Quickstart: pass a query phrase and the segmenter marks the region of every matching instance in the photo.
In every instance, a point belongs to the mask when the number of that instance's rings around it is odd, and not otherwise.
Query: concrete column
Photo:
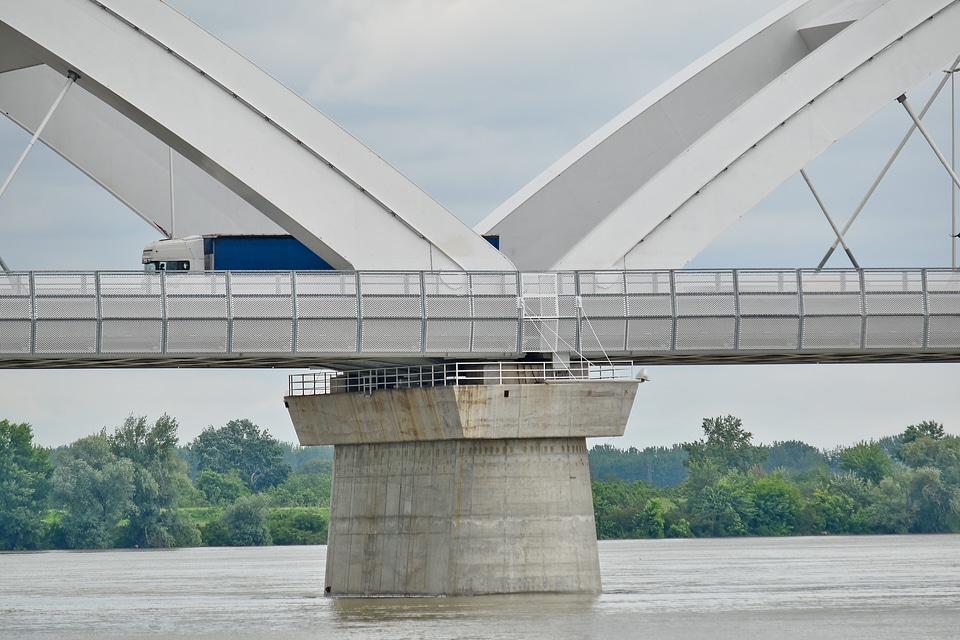
[[[461,595],[528,592],[599,593],[601,586],[585,436],[621,436],[637,389],[636,381],[584,381],[503,385],[486,384],[288,397],[286,402],[302,445],[335,444],[335,454],[325,586],[331,595]]]

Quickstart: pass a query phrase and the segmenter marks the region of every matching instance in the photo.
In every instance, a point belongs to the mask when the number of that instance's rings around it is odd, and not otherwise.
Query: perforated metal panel
[[[383,353],[421,353],[424,328],[423,322],[424,304],[422,296],[422,273],[376,273],[360,273],[360,305],[361,333],[360,352],[376,354]]]
[[[927,348],[949,348],[956,347],[960,342],[960,315],[947,315],[943,316],[932,316],[929,318],[927,331]]]
[[[31,301],[29,296],[20,297],[8,296],[0,298],[0,320],[21,319],[29,319],[31,316]]]
[[[592,352],[619,353],[626,351],[627,323],[626,319],[600,318],[591,320],[586,319],[582,321],[580,330],[582,346],[584,350]]]
[[[673,320],[669,318],[633,318],[627,321],[627,350],[634,352],[668,352],[672,350],[672,342]]]
[[[518,322],[514,320],[478,320],[474,322],[471,353],[497,353],[504,354],[518,352]]]
[[[154,354],[162,352],[162,322],[158,320],[132,320],[127,318],[120,320],[104,320],[101,324],[101,349],[102,353],[127,354],[150,353]]]
[[[232,353],[288,353],[292,351],[293,339],[293,322],[288,319],[250,319],[234,318],[232,329]]]
[[[228,353],[228,322],[224,320],[194,319],[171,319],[167,323],[167,335],[166,352],[171,353]]]
[[[923,316],[907,316],[887,315],[887,316],[866,317],[864,344],[865,349],[881,349],[910,347],[919,349],[923,347],[924,327],[925,321]]]
[[[92,354],[97,352],[97,333],[98,325],[96,320],[88,320],[72,319],[70,320],[37,320],[36,327],[35,352],[42,354],[74,353],[85,354]]]
[[[736,323],[734,317],[712,317],[698,316],[689,318],[678,318],[676,326],[676,349],[680,351],[698,351],[702,350],[719,351],[733,350],[735,345]]]
[[[863,322],[859,316],[825,316],[808,316],[803,319],[802,326],[802,348],[818,350],[859,350],[861,345]]]
[[[388,319],[368,318],[364,317],[363,322],[361,352],[373,354],[388,353],[411,353],[420,354],[422,350],[422,321],[418,319],[406,319],[394,318]]]
[[[0,274],[0,353],[14,353],[19,354],[30,353],[32,346],[32,327],[33,305],[31,293],[31,280],[29,274]]]
[[[473,322],[469,320],[441,319],[429,319],[426,324],[426,338],[425,353],[468,353],[472,351],[472,342]]]
[[[297,324],[297,353],[336,354],[350,354],[358,352],[358,328],[359,324],[356,318],[351,320],[331,318],[318,319],[312,318],[300,318]]]
[[[741,317],[739,324],[739,333],[737,345],[739,350],[794,350],[798,348],[800,336],[799,318],[783,316],[755,316],[753,317]]]
[[[28,354],[32,352],[33,321],[0,320],[0,353],[5,354]]]

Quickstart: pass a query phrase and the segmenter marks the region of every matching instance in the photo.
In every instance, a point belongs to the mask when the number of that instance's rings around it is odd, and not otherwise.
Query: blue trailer
[[[203,236],[190,236],[180,239],[161,240],[148,245],[143,249],[142,262],[146,270],[188,271],[223,270],[287,271],[294,270],[332,270],[331,266],[291,235],[207,235]]]

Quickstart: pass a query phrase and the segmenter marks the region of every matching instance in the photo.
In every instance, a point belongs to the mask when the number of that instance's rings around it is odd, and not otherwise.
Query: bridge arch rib
[[[499,235],[501,249],[521,269],[681,268],[739,218],[834,143],[958,54],[954,35],[960,27],[960,2],[941,0],[795,0],[773,12],[698,61],[607,124],[510,199],[476,227],[482,233]]]
[[[260,69],[162,2],[138,0],[0,0],[0,107],[16,122],[33,133],[52,100],[51,90],[72,70],[81,76],[41,139],[162,231],[171,231],[170,173],[172,165],[192,206],[176,210],[177,235],[217,232],[275,233],[282,229],[294,235],[333,266],[340,269],[383,268],[502,270],[515,267],[468,227],[361,143]]]

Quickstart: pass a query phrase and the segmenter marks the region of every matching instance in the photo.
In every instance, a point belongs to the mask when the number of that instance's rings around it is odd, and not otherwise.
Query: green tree
[[[909,425],[900,437],[901,443],[908,443],[913,442],[922,437],[927,437],[936,440],[942,439],[945,435],[945,430],[943,425],[934,421],[924,421],[916,425]]]
[[[639,513],[654,495],[654,491],[641,481],[630,483],[615,481],[608,482],[594,481],[592,485],[595,517],[598,537],[602,539],[620,539],[637,537],[636,526]]]
[[[0,419],[0,550],[26,550],[39,548],[43,534],[43,519],[52,468],[47,450],[33,445],[33,434],[31,426],[25,423],[17,424]]]
[[[882,478],[892,473],[894,463],[877,442],[861,442],[851,447],[841,450],[839,458],[839,465],[842,470],[853,473],[866,480],[878,485]]]
[[[871,533],[898,534],[910,533],[915,519],[905,480],[902,473],[883,476],[878,482],[869,486],[870,496],[869,502],[862,512],[864,521],[867,526],[867,531]]]
[[[781,536],[793,534],[804,504],[797,486],[778,472],[773,475],[755,480],[751,487],[753,506],[752,514],[748,522],[748,529],[751,534],[763,536]]]
[[[208,504],[213,505],[231,504],[242,497],[250,495],[250,491],[239,477],[239,473],[235,469],[225,475],[206,469],[199,474],[195,482],[195,486],[204,496]]]
[[[283,461],[284,448],[278,441],[247,419],[229,421],[224,427],[204,429],[190,444],[190,453],[198,474],[208,469],[226,475],[236,468],[244,484],[252,491],[257,492],[282,483],[290,473],[290,466]]]
[[[800,441],[792,440],[793,441],[777,442],[767,448],[767,458],[763,468],[770,474],[778,470],[782,470],[794,475],[807,473],[819,467],[827,468],[828,464],[826,457],[816,448]]]
[[[750,486],[750,479],[742,473],[730,472],[715,483],[705,487],[688,501],[688,509],[693,519],[691,527],[695,534],[702,536],[722,537],[747,535],[746,523],[753,517],[754,510]]]
[[[682,482],[688,476],[684,462],[688,453],[678,444],[670,448],[662,447],[650,447],[639,450],[632,447],[624,451],[605,443],[591,448],[589,452],[589,462],[592,479],[608,481],[617,479],[628,482],[642,480],[652,487],[674,486]]]
[[[200,531],[191,520],[180,513],[177,508],[181,494],[190,483],[186,475],[186,466],[177,456],[178,428],[177,421],[165,413],[151,426],[145,417],[129,416],[109,439],[113,453],[132,462],[134,466],[134,482],[133,507],[125,527],[124,545],[140,547],[161,547],[192,546],[200,543]]]
[[[960,438],[953,436],[946,436],[936,440],[929,437],[922,437],[903,445],[900,449],[898,454],[901,460],[910,468],[919,469],[925,467],[930,467],[936,469],[940,472],[942,482],[945,486],[954,490],[960,490]]]
[[[294,471],[298,470],[303,466],[316,460],[333,461],[333,445],[321,446],[301,446],[297,444],[285,442],[280,442],[283,449],[283,459]]]
[[[226,538],[230,546],[262,546],[272,544],[270,532],[267,522],[268,509],[265,497],[258,495],[241,498],[225,510],[219,521],[222,526],[226,531]]]
[[[669,538],[691,538],[695,537],[691,529],[689,522],[685,518],[680,518],[677,522],[669,525],[665,535]]]
[[[112,450],[105,432],[75,441],[68,451],[60,456],[60,465],[54,470],[52,483],[54,504],[64,511],[59,525],[63,544],[69,548],[108,548],[114,546],[118,533],[118,524],[129,517],[134,507],[132,499],[135,491],[134,481],[135,467],[129,459],[118,457]]]
[[[307,511],[292,509],[274,509],[267,518],[267,523],[273,544],[278,545],[308,545],[325,544],[327,540],[327,518],[315,511]]]
[[[852,516],[857,510],[854,500],[847,494],[833,490],[831,485],[816,488],[811,498],[804,507],[804,520],[806,524],[806,529],[797,533],[810,535],[820,533],[840,534],[855,533],[851,529]],[[854,479],[860,482],[859,477]]]
[[[283,484],[272,488],[265,492],[269,499],[271,505],[275,507],[328,507],[330,503],[332,476],[332,461],[323,459],[315,459],[306,463],[287,477]]]
[[[921,467],[906,471],[907,493],[913,513],[913,524],[911,531],[915,533],[944,533],[956,531],[960,523],[960,488],[955,487],[951,490],[944,482],[940,470],[932,467]]]
[[[705,418],[702,423],[705,439],[682,445],[689,455],[685,464],[689,467],[701,465],[709,461],[721,469],[745,472],[754,465],[762,464],[766,458],[767,453],[763,448],[752,446],[752,433],[743,429],[741,419],[729,415],[725,417]]]
[[[659,499],[654,498],[649,500],[643,510],[638,516],[636,530],[641,537],[657,539],[665,537],[665,521],[663,513],[663,505]]]

